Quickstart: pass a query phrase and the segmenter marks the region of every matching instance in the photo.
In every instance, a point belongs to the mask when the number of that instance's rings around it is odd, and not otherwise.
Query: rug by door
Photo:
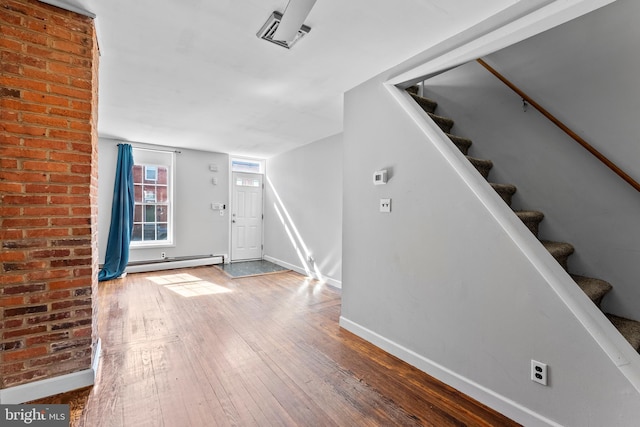
[[[285,272],[290,270],[286,268],[265,260],[256,260],[254,261],[246,261],[215,265],[215,267],[221,270],[231,278],[238,278]]]

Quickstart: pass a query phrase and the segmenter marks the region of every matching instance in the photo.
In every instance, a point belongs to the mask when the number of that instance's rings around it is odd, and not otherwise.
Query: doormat
[[[265,260],[258,260],[254,261],[246,261],[227,264],[214,265],[232,278],[238,278],[285,272],[291,270]]]

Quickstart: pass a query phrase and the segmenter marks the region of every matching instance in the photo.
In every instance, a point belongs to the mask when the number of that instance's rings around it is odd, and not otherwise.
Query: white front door
[[[232,216],[232,236],[231,261],[258,259],[262,259],[262,228],[263,206],[262,202],[263,186],[263,176],[260,174],[233,172],[232,177],[233,181]]]

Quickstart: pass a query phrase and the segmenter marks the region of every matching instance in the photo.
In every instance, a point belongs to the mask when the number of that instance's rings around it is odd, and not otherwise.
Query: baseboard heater
[[[202,266],[212,265],[224,263],[224,255],[198,255],[196,256],[189,256],[168,258],[153,260],[130,262],[128,263],[125,271],[128,273],[133,273],[157,271],[164,270],[182,268]]]

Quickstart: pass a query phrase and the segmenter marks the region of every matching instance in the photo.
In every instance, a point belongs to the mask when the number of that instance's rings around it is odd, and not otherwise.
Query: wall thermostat
[[[373,178],[373,182],[375,185],[379,185],[386,184],[387,182],[387,170],[382,170],[374,172]]]

